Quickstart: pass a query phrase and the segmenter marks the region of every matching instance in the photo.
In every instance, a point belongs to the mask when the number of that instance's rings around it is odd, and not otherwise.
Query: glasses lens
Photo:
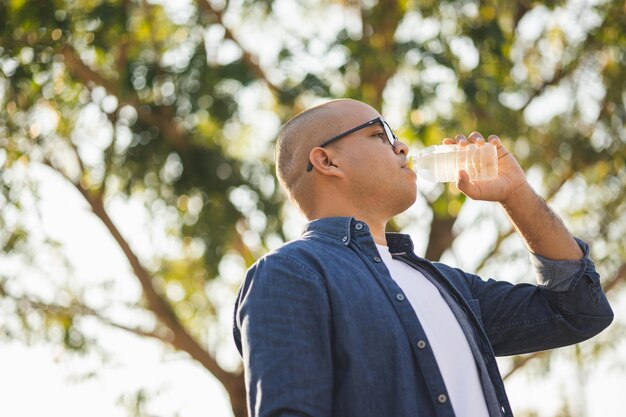
[[[383,127],[388,140],[394,148],[398,139],[392,131],[387,122],[383,121]]]

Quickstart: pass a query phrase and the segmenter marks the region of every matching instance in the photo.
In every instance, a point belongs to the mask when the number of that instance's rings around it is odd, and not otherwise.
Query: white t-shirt
[[[464,333],[448,304],[436,288],[422,273],[399,260],[394,260],[386,246],[376,245],[381,256],[392,277],[403,291],[414,310],[427,336],[443,378],[456,416],[461,417],[489,417],[486,403],[474,357]]]

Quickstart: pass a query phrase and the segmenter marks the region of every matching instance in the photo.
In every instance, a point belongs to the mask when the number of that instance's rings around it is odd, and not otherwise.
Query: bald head
[[[311,150],[330,138],[355,126],[355,122],[351,116],[356,110],[365,110],[369,113],[376,115],[376,111],[366,104],[358,101],[342,99],[343,100],[334,100],[301,112],[286,123],[282,128],[277,139],[276,152],[276,163],[277,177],[291,199],[306,216],[313,204],[312,185],[312,174],[306,171]]]

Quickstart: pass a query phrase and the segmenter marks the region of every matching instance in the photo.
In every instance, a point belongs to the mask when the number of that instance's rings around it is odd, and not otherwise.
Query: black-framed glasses
[[[319,147],[324,147],[342,138],[347,136],[360,130],[379,123],[382,125],[385,135],[393,148],[399,139],[395,135],[386,121],[380,117],[376,118],[355,127],[349,130],[339,134],[329,139],[322,143]],[[306,171],[308,172],[312,171],[313,167],[312,163],[309,161]]]

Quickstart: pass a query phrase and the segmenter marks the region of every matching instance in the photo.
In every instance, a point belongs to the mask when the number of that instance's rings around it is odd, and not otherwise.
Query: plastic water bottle
[[[487,180],[497,178],[498,168],[497,147],[487,142],[481,145],[472,143],[462,147],[456,144],[452,145],[439,145],[427,147],[417,155],[409,155],[407,167],[413,170],[424,179],[433,182],[456,182],[459,169],[467,172],[471,180]]]

